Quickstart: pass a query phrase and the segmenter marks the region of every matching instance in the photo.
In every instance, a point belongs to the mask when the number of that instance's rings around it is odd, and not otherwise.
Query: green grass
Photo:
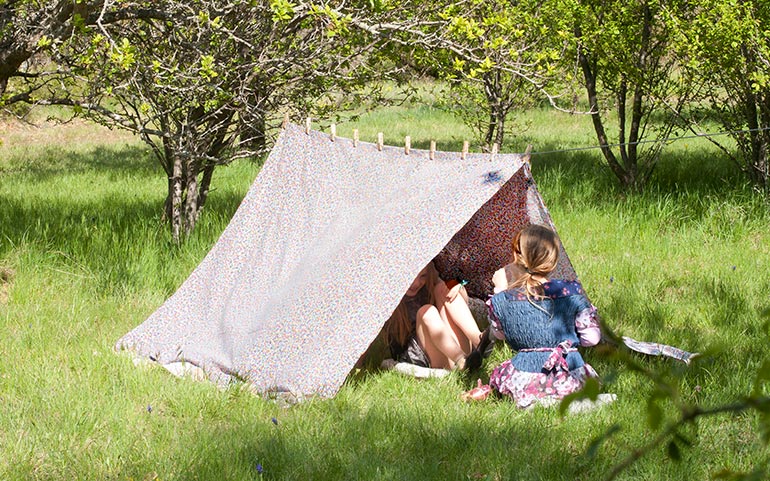
[[[0,480],[107,479],[132,480],[377,479],[528,479],[600,479],[633,448],[650,440],[656,432],[647,424],[647,399],[654,387],[649,379],[592,350],[585,355],[599,373],[608,377],[605,389],[618,395],[617,403],[586,415],[561,418],[555,410],[517,411],[509,402],[462,403],[458,395],[476,381],[456,374],[444,379],[420,381],[385,372],[365,372],[351,378],[334,399],[312,401],[287,409],[235,387],[222,391],[208,383],[175,378],[158,368],[135,367],[130,358],[112,352],[116,340],[151,314],[182,282],[215,242],[258,172],[258,164],[244,161],[216,171],[212,193],[197,231],[185,245],[175,248],[159,216],[165,192],[164,176],[146,148],[133,139],[79,123],[42,130],[8,128],[0,136],[0,288]],[[669,145],[647,193],[622,195],[594,150],[532,157],[534,176],[584,285],[605,321],[618,333],[711,353],[690,368],[659,358],[635,358],[679,386],[683,401],[714,407],[748,394],[766,354],[767,330],[760,312],[770,306],[770,239],[768,206],[705,141]],[[746,471],[770,454],[758,435],[759,416],[751,412],[706,418],[683,430],[693,444],[676,464],[659,448],[630,467],[619,479],[705,479],[722,469]],[[340,136],[359,128],[362,140],[373,141],[381,130],[389,144],[400,144],[410,134],[414,148],[426,148],[434,138],[442,149],[457,150],[471,135],[459,121],[434,106],[416,104],[385,109],[337,127]],[[537,111],[528,113],[533,126],[510,142],[514,151],[532,143],[536,152],[594,144],[588,118]],[[585,453],[592,440],[617,423],[622,429],[589,458]],[[510,353],[498,347],[484,373]],[[663,402],[665,420],[677,415],[673,404]]]

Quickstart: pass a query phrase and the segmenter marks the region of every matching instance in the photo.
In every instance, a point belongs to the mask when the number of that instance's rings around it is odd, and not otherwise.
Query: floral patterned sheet
[[[464,160],[459,152],[436,152],[432,160],[428,151],[390,147],[338,138],[290,124],[280,135],[264,166],[222,235],[205,258],[175,293],[142,323],[119,339],[116,347],[162,364],[187,363],[202,369],[213,382],[225,385],[234,381],[247,381],[257,393],[330,397],[336,393],[363,352],[374,339],[417,273],[434,257],[443,279],[466,280],[470,295],[483,299],[492,292],[491,273],[510,261],[510,241],[517,230],[529,223],[552,224],[527,167],[516,154],[468,154]],[[575,274],[565,254],[557,270],[560,278],[575,279]]]

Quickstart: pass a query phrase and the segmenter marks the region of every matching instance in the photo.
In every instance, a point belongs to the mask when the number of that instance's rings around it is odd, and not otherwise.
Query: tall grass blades
[[[78,122],[39,130],[6,125],[0,156],[0,480],[105,479],[138,480],[373,479],[525,480],[602,478],[626,454],[656,434],[647,417],[649,396],[657,387],[648,378],[594,349],[584,355],[604,378],[604,389],[618,395],[618,401],[598,411],[561,418],[555,409],[517,410],[506,400],[465,405],[458,395],[477,381],[461,375],[421,381],[388,372],[368,371],[352,376],[334,400],[315,400],[289,408],[254,396],[237,383],[224,391],[209,383],[175,378],[158,367],[136,366],[130,357],[113,352],[114,341],[150,315],[187,277],[218,238],[258,171],[258,163],[243,161],[218,169],[206,209],[193,236],[183,246],[174,246],[161,216],[166,180],[148,151],[135,139]],[[519,114],[527,129],[513,137],[508,152],[533,144],[533,174],[582,282],[605,322],[619,334],[676,345],[705,355],[690,367],[666,359],[635,356],[635,361],[675,384],[683,402],[713,407],[748,394],[766,355],[767,327],[761,312],[770,306],[770,215],[765,203],[706,142],[673,143],[667,146],[649,189],[632,195],[620,192],[596,150],[541,153],[592,144],[590,125],[586,118],[537,110]],[[675,464],[661,448],[628,467],[620,479],[706,479],[722,469],[749,471],[769,453],[757,431],[756,413],[705,418],[682,433],[692,445]],[[459,150],[472,133],[434,102],[382,109],[338,126],[338,135],[350,136],[357,127],[362,140],[373,141],[381,131],[389,144],[399,144],[410,134],[414,148],[426,148],[433,139],[443,150]],[[479,376],[486,381],[492,368],[513,354],[499,345]],[[613,425],[620,429],[588,456],[588,446]],[[677,416],[673,402],[659,402],[664,422]]]

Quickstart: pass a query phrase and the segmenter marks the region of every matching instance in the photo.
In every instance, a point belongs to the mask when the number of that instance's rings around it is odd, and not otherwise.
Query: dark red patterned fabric
[[[543,204],[528,167],[524,166],[515,173],[488,202],[484,204],[444,248],[435,259],[435,264],[442,278],[468,281],[466,288],[470,296],[485,299],[492,294],[492,276],[494,272],[511,261],[512,241],[518,231],[530,224],[543,224],[555,230],[549,214]],[[554,274],[556,278],[572,280],[578,278],[562,246],[560,259]]]

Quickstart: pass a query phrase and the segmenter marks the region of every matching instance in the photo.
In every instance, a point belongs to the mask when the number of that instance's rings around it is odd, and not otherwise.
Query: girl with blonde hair
[[[517,355],[495,368],[491,375],[489,386],[482,386],[466,393],[470,399],[481,399],[492,390],[511,399],[520,407],[525,408],[540,402],[557,400],[582,388],[587,378],[597,376],[592,367],[586,363],[575,347],[597,345],[601,336],[595,308],[584,295],[581,285],[577,282],[548,278],[557,265],[560,244],[555,232],[545,226],[529,225],[516,234],[512,246],[514,279],[506,286],[499,286],[499,280],[505,276],[497,272],[495,282],[498,292],[488,301],[492,331],[495,337],[504,340]]]

